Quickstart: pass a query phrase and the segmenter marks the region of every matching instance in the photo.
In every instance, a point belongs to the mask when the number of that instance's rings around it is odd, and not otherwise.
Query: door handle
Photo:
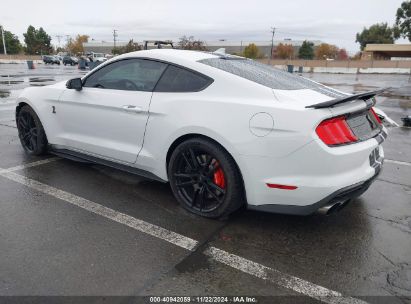
[[[126,105],[122,106],[122,109],[126,111],[127,112],[139,113],[143,111],[141,107],[139,107],[132,105]]]

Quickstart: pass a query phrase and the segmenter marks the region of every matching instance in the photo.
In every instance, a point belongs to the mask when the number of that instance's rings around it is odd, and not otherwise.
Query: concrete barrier
[[[296,67],[303,67],[303,72],[326,73],[354,74],[358,73],[371,74],[411,74],[411,60],[384,60],[376,61],[354,60],[339,61],[335,60],[334,61],[320,60],[287,60],[273,59],[274,60],[263,59],[259,60],[259,62],[272,65],[278,68],[286,70],[288,66],[293,65]],[[297,72],[295,68],[293,72]],[[299,68],[298,72],[300,72]]]

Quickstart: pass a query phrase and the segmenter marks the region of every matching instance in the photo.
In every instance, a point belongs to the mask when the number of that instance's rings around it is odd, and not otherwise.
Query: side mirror
[[[82,90],[82,86],[83,86],[81,79],[82,78],[75,78],[67,81],[66,86],[69,89],[74,89],[79,91]]]

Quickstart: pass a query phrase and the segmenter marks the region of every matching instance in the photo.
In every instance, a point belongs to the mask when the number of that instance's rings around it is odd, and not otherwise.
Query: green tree
[[[399,38],[401,37],[406,38],[410,41],[411,41],[411,1],[404,1],[401,5],[397,10],[396,15],[396,21],[394,29],[394,38],[398,39]]]
[[[362,32],[356,34],[356,42],[360,43],[361,49],[362,51],[367,44],[379,44],[377,43],[386,44],[390,44],[394,43],[394,32],[393,28],[389,27],[387,23],[378,23],[373,25],[368,28],[364,28]]]
[[[298,57],[301,59],[309,59],[309,60],[314,58],[314,45],[313,43],[306,40],[304,41],[303,42],[301,48],[300,46]]]
[[[26,54],[49,54],[54,50],[51,46],[51,38],[45,31],[41,26],[38,30],[30,25],[27,30],[23,35],[26,46]]]
[[[36,29],[32,26],[30,25],[27,30],[26,33],[23,34],[24,38],[24,41],[26,45],[26,53],[29,54],[34,54],[36,53],[37,45]]]
[[[22,46],[17,36],[12,33],[9,31],[4,30],[5,45],[6,45],[7,54],[17,54],[22,50]],[[3,42],[2,35],[0,35],[0,54],[4,54]]]
[[[253,43],[250,44],[244,48],[244,52],[243,52],[244,57],[255,59],[260,57],[260,52],[257,46]]]
[[[115,48],[112,50],[112,54],[122,54],[131,52],[138,51],[142,49],[142,46],[135,42],[134,42],[132,38],[125,46]]]

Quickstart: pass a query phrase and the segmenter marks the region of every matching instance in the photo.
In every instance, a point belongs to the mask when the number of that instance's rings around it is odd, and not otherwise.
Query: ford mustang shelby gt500
[[[49,152],[68,158],[103,164],[164,182],[168,181],[177,200],[184,208],[199,215],[216,218],[227,215],[244,206],[252,209],[273,212],[306,215],[318,211],[327,214],[344,206],[349,200],[362,194],[381,170],[383,159],[382,143],[386,137],[386,130],[373,108],[377,91],[354,95],[346,94],[307,79],[245,58],[223,54],[167,49],[131,52],[108,60],[81,78],[72,79],[65,83],[25,89],[17,100],[16,119],[21,143],[27,153],[37,155]]]

